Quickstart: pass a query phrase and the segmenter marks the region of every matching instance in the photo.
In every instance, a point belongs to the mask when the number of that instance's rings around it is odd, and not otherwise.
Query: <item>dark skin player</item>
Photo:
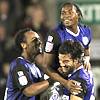
[[[22,51],[21,56],[22,56],[27,60],[31,62],[33,62],[35,58],[37,55],[38,54],[40,53],[40,45],[41,45],[38,34],[35,32],[31,30],[28,31],[24,33],[25,37],[24,36],[25,41],[20,44],[22,48]],[[34,96],[40,93],[48,88],[49,84],[49,82],[45,80],[46,81],[42,81],[40,82],[34,83],[30,85],[23,89],[25,90],[21,91],[24,92],[22,93],[28,97]]]

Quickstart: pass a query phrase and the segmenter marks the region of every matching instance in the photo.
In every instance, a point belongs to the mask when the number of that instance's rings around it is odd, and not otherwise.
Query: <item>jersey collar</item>
[[[23,56],[19,56],[18,58],[23,59],[29,63],[32,64],[29,60],[25,59]]]
[[[66,31],[70,34],[76,37],[79,35],[80,31],[79,26],[77,26],[78,31],[77,34],[76,34],[68,29],[66,27]]]
[[[77,71],[85,67],[82,65],[80,67],[75,70],[70,74],[67,76],[69,77]]]

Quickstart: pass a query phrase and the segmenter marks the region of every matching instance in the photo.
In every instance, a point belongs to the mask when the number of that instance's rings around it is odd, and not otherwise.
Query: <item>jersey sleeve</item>
[[[80,93],[74,93],[72,94],[81,98],[85,98],[84,97],[86,93],[87,87],[86,85],[86,81],[84,79],[80,78],[79,77],[76,81],[78,82],[75,84],[81,86],[82,90]]]
[[[45,44],[44,51],[47,53],[54,53],[58,52],[58,51],[60,44],[60,40],[59,36],[56,32],[52,31],[50,32],[49,33]]]
[[[17,65],[16,68],[15,67],[12,73],[13,73],[13,77],[14,85],[20,89],[21,90],[22,90],[26,87],[32,84],[32,81],[31,81],[29,73],[27,68],[24,67],[26,66],[19,64],[21,65]]]
[[[90,27],[89,30],[89,34],[90,38],[89,43],[89,45],[92,39],[92,31]]]
[[[86,45],[85,46],[86,49],[89,48],[92,38],[92,32],[90,27],[86,27],[86,31],[88,39],[88,44]],[[86,40],[85,39],[85,41],[86,41]]]

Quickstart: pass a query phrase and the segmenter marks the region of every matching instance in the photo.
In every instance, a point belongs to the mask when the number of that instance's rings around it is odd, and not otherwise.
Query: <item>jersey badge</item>
[[[83,37],[82,40],[84,45],[87,45],[89,41],[87,37]]]
[[[17,73],[19,77],[18,79],[20,84],[20,85],[25,86],[23,85],[27,85],[28,81],[26,77],[23,72],[24,71],[21,71],[17,72]]]

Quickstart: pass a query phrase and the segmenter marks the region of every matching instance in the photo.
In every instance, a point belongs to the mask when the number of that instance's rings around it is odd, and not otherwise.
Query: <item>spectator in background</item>
[[[100,100],[100,85],[97,89],[97,96],[96,100]]]
[[[10,6],[11,3],[7,0],[0,0],[0,22],[2,22],[5,26],[5,27],[7,30],[7,36],[13,35],[12,34],[15,28],[15,22],[16,18],[14,12],[11,12],[11,4]]]
[[[5,51],[6,39],[6,30],[5,26],[1,23],[0,24],[0,62],[2,63],[4,59],[5,53],[6,49]]]
[[[14,55],[12,51],[14,43],[13,40],[13,38],[7,36],[7,30],[4,24],[0,23],[0,62],[3,63],[5,61],[11,61],[13,57],[13,55]]]
[[[2,65],[2,76],[0,76],[0,100],[3,100],[4,98],[5,91],[6,87],[6,81],[9,71],[9,62],[4,62]]]
[[[0,3],[0,19],[3,21],[7,19],[9,14],[9,7],[10,9],[9,2],[6,0],[1,0]]]
[[[43,42],[43,46],[47,36],[47,34],[49,30],[49,26],[47,24],[47,16],[43,6],[41,3],[36,2],[34,3],[30,3],[27,7],[25,11],[26,18],[25,16],[24,22],[22,22],[22,27],[29,27],[36,31],[39,35],[42,42]]]

